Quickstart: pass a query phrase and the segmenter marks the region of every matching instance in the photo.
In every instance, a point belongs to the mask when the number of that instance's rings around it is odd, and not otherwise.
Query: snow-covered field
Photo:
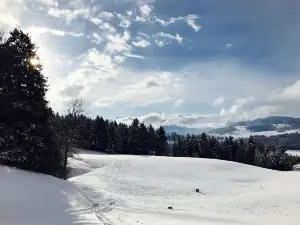
[[[101,155],[89,154],[79,154],[77,159],[79,163],[83,162],[97,168],[86,174],[68,179],[78,187],[91,202],[98,203],[99,207],[92,209],[104,224],[142,224],[146,225],[203,224],[262,224],[266,225],[293,224],[298,224],[300,219],[300,173],[290,172],[278,172],[231,162],[204,159],[155,157],[145,156]],[[195,192],[196,187],[200,189],[201,194]],[[169,206],[173,206],[173,210],[168,210]]]
[[[300,150],[288,150],[287,153],[294,156],[300,156]]]
[[[70,166],[74,168],[73,177],[65,181],[42,175],[11,169],[4,167],[0,167],[0,224],[17,225],[30,225],[34,224],[42,225],[59,224],[63,225],[78,224],[131,225],[135,224],[152,225],[189,225],[259,224],[268,225],[299,224],[300,218],[300,172],[278,172],[231,162],[205,159],[185,158],[174,158],[147,156],[104,155],[85,151],[78,155],[70,161]],[[200,189],[200,193],[195,192],[196,187]],[[174,209],[167,209],[170,205]]]

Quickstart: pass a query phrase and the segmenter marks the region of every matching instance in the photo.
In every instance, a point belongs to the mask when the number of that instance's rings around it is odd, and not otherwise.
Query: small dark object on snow
[[[99,207],[99,203],[93,203],[92,206],[94,208]]]
[[[196,192],[199,193],[200,192],[199,189],[196,189]]]
[[[174,208],[171,206],[169,206],[168,209],[172,210]]]

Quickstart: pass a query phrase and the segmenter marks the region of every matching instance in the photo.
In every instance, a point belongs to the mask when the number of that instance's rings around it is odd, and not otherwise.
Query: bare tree
[[[62,127],[62,136],[64,140],[62,142],[64,146],[64,179],[67,179],[67,161],[68,157],[72,156],[75,151],[73,147],[76,140],[80,138],[79,136],[79,132],[82,128],[79,124],[78,122],[79,116],[87,112],[87,103],[82,99],[71,99],[67,104],[66,110],[67,114],[65,117],[63,126]]]

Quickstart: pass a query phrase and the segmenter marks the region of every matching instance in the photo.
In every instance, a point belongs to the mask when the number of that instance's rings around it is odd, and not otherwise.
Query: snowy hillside
[[[69,161],[69,166],[73,168],[73,177],[66,181],[40,174],[36,174],[0,166],[0,224],[11,225],[69,225],[73,224],[86,225],[131,225],[135,224],[152,225],[197,225],[254,224],[275,225],[284,224],[293,225],[299,224],[300,216],[300,197],[299,193],[300,179],[300,172],[278,172],[231,162],[205,159],[187,158],[170,158],[164,157],[109,155],[98,154],[94,152],[85,151]],[[200,193],[195,192],[195,188],[199,188]],[[174,209],[167,209],[170,205]]]
[[[92,166],[91,172],[68,179],[75,184],[90,201],[100,205],[93,210],[104,224],[135,224],[154,225],[195,224],[273,224],[297,224],[300,219],[300,197],[299,193],[300,179],[300,173],[294,172],[278,172],[231,162],[205,159],[185,158],[173,158],[159,157],[86,154],[80,154],[73,162],[84,163]],[[196,187],[200,189],[200,193],[195,192]],[[168,210],[169,206],[173,206],[173,210]]]
[[[300,156],[300,150],[288,150],[287,153],[294,156]]]
[[[282,132],[274,131],[266,131],[256,132],[252,132],[246,129],[248,128],[244,126],[237,126],[233,132],[226,133],[221,135],[214,133],[209,133],[212,135],[224,137],[226,137],[230,135],[235,138],[246,138],[252,135],[262,135],[267,136],[278,135],[295,133],[300,132],[300,130],[299,129],[293,130],[287,130]]]
[[[81,225],[99,224],[99,221],[95,214],[91,214],[88,209],[91,207],[91,203],[84,197],[76,187],[76,186],[63,180],[58,179],[49,176],[27,172],[2,166],[0,166],[0,224],[7,225],[72,225],[76,224]]]

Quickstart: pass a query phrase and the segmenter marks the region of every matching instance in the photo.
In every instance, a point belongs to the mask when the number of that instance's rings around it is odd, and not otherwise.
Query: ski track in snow
[[[226,161],[203,159],[155,157],[147,156],[111,155],[98,155],[94,153],[84,152],[76,157],[73,162],[73,166],[84,164],[91,165],[89,172],[69,179],[71,183],[75,184],[80,191],[95,207],[89,209],[91,213],[95,213],[101,223],[106,225],[133,224],[143,224],[147,225],[158,224],[238,224],[298,224],[300,217],[300,173],[294,172],[278,172]],[[201,194],[195,192],[196,187],[200,189]],[[168,210],[169,206],[173,206],[173,210]]]

